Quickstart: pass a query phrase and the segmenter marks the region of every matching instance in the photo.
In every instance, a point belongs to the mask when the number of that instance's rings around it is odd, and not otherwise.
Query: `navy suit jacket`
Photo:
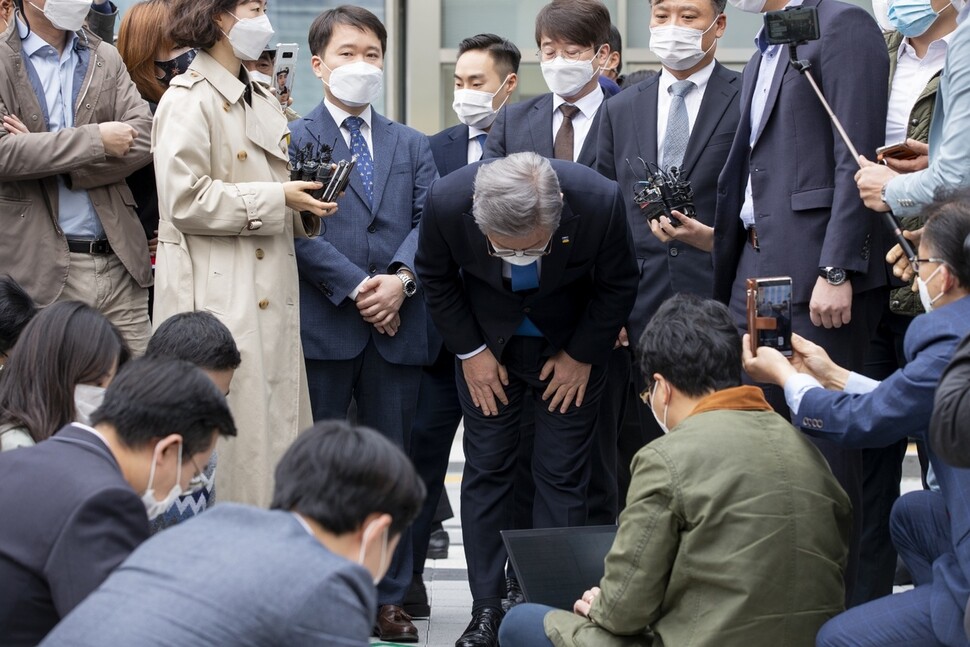
[[[459,124],[429,137],[429,143],[439,176],[442,177],[467,165],[469,130],[467,125]]]
[[[51,438],[33,446],[0,453],[0,560],[0,645],[36,645],[66,615],[102,583],[107,577],[150,533],[144,505],[124,477],[112,453],[96,436],[78,426],[68,425]]]
[[[970,333],[970,298],[964,298],[915,318],[907,330],[904,342],[906,365],[881,382],[875,390],[865,394],[850,394],[822,389],[811,389],[804,394],[796,417],[806,433],[852,447],[884,447],[909,436],[926,440],[934,404],[934,394],[942,376],[959,343]],[[938,457],[931,447],[928,454],[949,514],[953,550],[934,561],[933,585],[934,591],[931,613],[936,634],[962,632],[964,610],[970,597],[970,470],[952,467]],[[950,625],[944,631],[940,625]]]
[[[719,181],[715,222],[714,273],[716,298],[728,304],[746,234],[739,217],[750,169],[755,208],[755,223],[761,248],[758,258],[760,276],[788,275],[793,278],[793,298],[796,303],[808,303],[822,267],[839,267],[855,273],[850,279],[855,293],[887,284],[884,256],[889,240],[884,221],[863,206],[854,178],[858,164],[840,138],[807,79],[790,64],[787,49],[783,48],[768,93],[763,117],[754,146],[749,146],[751,106],[762,56],[757,50],[745,68],[741,98],[741,117],[733,144]],[[811,71],[859,153],[873,159],[875,149],[884,142],[888,97],[888,54],[878,26],[864,9],[836,0],[805,0],[804,6],[817,6],[821,39],[798,46],[798,57],[810,61]]]
[[[296,239],[296,255],[300,278],[300,307],[303,350],[306,358],[318,360],[345,360],[357,357],[372,338],[383,359],[393,364],[422,365],[428,361],[426,312],[420,294],[405,300],[400,311],[401,326],[395,336],[382,335],[370,324],[364,321],[349,295],[366,278],[395,271],[401,264],[413,270],[419,220],[428,187],[437,174],[426,136],[404,125],[391,121],[372,110],[372,133],[374,169],[373,206],[367,204],[360,174],[353,170],[348,191],[338,199],[338,213],[325,219],[323,233],[314,239]],[[308,143],[334,145],[334,159],[350,159],[351,154],[337,125],[322,101],[314,110],[302,119],[291,124],[290,155]]]
[[[538,289],[515,293],[502,275],[503,261],[487,254],[486,239],[471,216],[474,179],[481,162],[466,167],[434,182],[425,209],[416,261],[432,316],[449,349],[457,354],[469,353],[485,343],[499,360],[519,324],[527,315],[556,349],[563,349],[576,361],[603,365],[608,359],[617,334],[629,315],[635,298],[637,276],[634,254],[619,186],[592,170],[571,162],[550,160],[558,175],[564,200],[560,224],[553,236],[550,255],[543,256]]]
[[[663,301],[676,293],[687,292],[710,298],[713,287],[713,268],[710,254],[687,244],[678,242],[662,243],[654,236],[633,197],[635,183],[646,175],[639,158],[650,164],[658,164],[657,137],[657,108],[659,74],[613,97],[601,107],[596,168],[602,174],[618,182],[623,193],[640,271],[640,282],[636,302],[628,324],[628,333],[632,342],[636,343],[653,314]],[[733,141],[739,117],[740,73],[734,72],[715,62],[688,144],[682,168],[694,191],[697,220],[713,227],[717,181]]]
[[[487,138],[483,157],[487,159],[507,156],[519,152],[534,152],[548,158],[554,158],[553,115],[553,93],[547,93],[532,99],[505,106],[500,110]],[[608,98],[604,97],[604,102],[597,111],[576,162],[591,167],[595,164],[597,148],[596,142],[599,122],[603,106]]]

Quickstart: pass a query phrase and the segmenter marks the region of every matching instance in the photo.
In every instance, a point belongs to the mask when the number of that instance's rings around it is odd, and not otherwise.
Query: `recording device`
[[[899,143],[883,146],[876,149],[876,160],[882,162],[884,159],[889,158],[900,160],[910,160],[919,157],[919,154],[907,145],[905,141]]]
[[[322,184],[322,188],[307,191],[313,198],[326,202],[333,202],[337,196],[345,190],[350,180],[350,173],[355,166],[356,155],[350,161],[342,160],[335,164],[333,162],[333,147],[328,145],[319,143],[316,147],[312,142],[308,143],[296,152],[295,158],[291,166],[290,179],[295,181],[318,182]]]
[[[756,355],[758,346],[774,348],[787,357],[792,357],[791,335],[792,331],[792,279],[788,277],[772,277],[768,278],[750,278],[746,280],[748,330],[752,353]]]
[[[277,49],[272,80],[272,90],[282,102],[289,98],[293,85],[296,69],[297,58],[299,47],[297,43],[277,43]]]
[[[675,210],[687,217],[696,218],[693,192],[690,182],[682,177],[680,168],[673,166],[665,170],[655,164],[649,165],[642,158],[638,158],[644,168],[646,179],[637,181],[633,187],[635,203],[639,205],[641,213],[649,220],[656,220],[665,215],[674,227],[681,227],[681,222],[671,213]],[[627,160],[628,164],[633,171],[633,165]],[[634,169],[634,176],[639,177]]]
[[[820,36],[816,7],[806,6],[798,6],[776,11],[765,12],[764,23],[766,39],[770,45],[785,45],[789,46],[790,62],[793,68],[805,75],[844,143],[861,168],[860,156],[815,80],[810,71],[811,63],[806,59],[799,59],[797,55],[797,45],[812,40],[818,40]],[[891,211],[886,211],[884,215],[886,223],[892,231],[905,255],[909,259],[915,259],[916,255],[909,240],[904,237],[899,223]]]

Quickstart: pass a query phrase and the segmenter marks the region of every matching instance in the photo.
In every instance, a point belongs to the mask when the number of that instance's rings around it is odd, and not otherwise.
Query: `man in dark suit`
[[[758,49],[744,70],[741,98],[741,120],[718,185],[714,249],[714,297],[729,304],[739,328],[746,328],[746,278],[786,275],[793,279],[792,330],[824,347],[837,363],[861,371],[868,342],[877,322],[887,279],[883,256],[888,246],[884,224],[861,203],[853,176],[859,165],[842,141],[806,78],[790,64],[788,47],[768,44],[763,29],[757,36]],[[805,0],[801,6],[817,8],[821,38],[798,46],[797,55],[811,64],[811,71],[859,152],[870,157],[884,139],[888,81],[888,58],[879,28],[866,11],[838,0]],[[816,441],[853,503],[853,534],[846,578],[848,599],[852,599],[861,525],[861,453],[821,440]],[[786,0],[729,0],[743,9],[756,12],[782,9]],[[766,395],[777,411],[785,411],[785,403],[777,389],[769,389]]]
[[[356,401],[358,422],[379,430],[405,451],[417,401],[422,366],[428,362],[427,314],[412,271],[422,206],[428,186],[437,175],[426,136],[377,114],[371,105],[383,86],[383,63],[387,34],[381,21],[367,9],[346,5],[321,13],[310,28],[313,72],[324,82],[326,95],[322,103],[303,119],[292,124],[291,157],[307,145],[334,145],[334,159],[357,158],[346,193],[338,199],[339,212],[327,221],[325,234],[295,245],[300,281],[301,334],[314,419],[346,418],[352,399]],[[413,574],[410,530],[403,534],[392,565],[378,589],[381,609],[377,628],[382,639],[392,641],[417,641],[417,630],[400,608]]]
[[[92,415],[93,428],[76,422],[62,429],[53,437],[34,446],[0,453],[0,628],[0,646],[36,645],[56,624],[96,588],[149,534],[148,517],[162,513],[180,493],[191,490],[190,483],[207,463],[219,435],[233,436],[237,433],[224,396],[202,371],[183,361],[139,359],[124,366],[107,390],[101,407]]]
[[[928,219],[918,250],[916,270],[923,287],[921,298],[928,314],[917,316],[907,330],[904,343],[906,365],[879,383],[840,366],[819,346],[794,335],[794,363],[773,349],[759,348],[755,357],[745,343],[744,366],[751,376],[783,387],[794,421],[808,434],[848,447],[885,447],[908,437],[927,440],[937,385],[958,345],[970,330],[970,257],[963,244],[970,235],[970,200],[966,194],[929,206],[925,214]],[[896,500],[889,525],[893,543],[911,574],[916,588],[862,604],[832,619],[818,632],[818,646],[968,645],[962,619],[970,594],[970,470],[953,468],[931,451],[930,459],[940,489],[911,492]]]
[[[606,98],[599,84],[599,71],[606,66],[610,55],[609,34],[611,23],[609,11],[600,0],[553,0],[537,14],[535,35],[543,77],[551,92],[500,110],[485,146],[485,158],[503,157],[517,152],[532,151],[546,157],[574,161],[589,166],[595,163],[599,108]]]
[[[429,551],[429,539],[440,532],[440,521],[452,516],[443,486],[452,444],[462,416],[454,374],[455,355],[444,347],[440,336],[429,319],[429,356],[432,363],[423,368],[417,410],[411,431],[410,456],[429,491],[421,512],[412,527],[413,549],[413,580],[403,607],[413,617],[426,616],[431,612],[423,580],[424,563]],[[493,34],[481,34],[464,39],[459,45],[454,77],[455,87],[453,108],[461,122],[428,138],[439,175],[443,176],[481,159],[485,140],[499,109],[508,102],[517,85],[517,75],[521,54],[512,42]]]
[[[614,341],[633,304],[637,282],[635,260],[618,185],[579,165],[548,160],[535,153],[521,153],[494,162],[471,165],[435,182],[426,203],[416,263],[432,316],[447,345],[462,361],[455,371],[464,417],[465,466],[462,495],[462,518],[470,585],[474,602],[472,621],[457,643],[458,647],[494,647],[502,613],[499,603],[505,592],[504,569],[506,557],[499,531],[509,526],[513,481],[520,440],[518,421],[528,392],[534,392],[535,429],[532,465],[536,492],[533,519],[536,528],[584,525],[587,516],[586,491],[591,469],[588,455],[593,439],[593,425],[605,379],[605,367]]]
[[[685,291],[709,298],[714,285],[711,254],[717,181],[737,129],[741,74],[728,70],[715,60],[717,42],[726,29],[725,0],[696,3],[685,0],[657,0],[652,4],[651,48],[663,64],[662,72],[605,103],[601,109],[596,169],[605,176],[617,180],[623,193],[640,269],[640,280],[636,304],[622,336],[636,343],[656,310],[671,295]],[[604,469],[615,469],[619,486],[618,506],[623,505],[630,476],[629,465],[637,451],[661,433],[648,406],[637,397],[647,387],[635,364],[629,345],[614,350],[624,358],[629,387],[608,395],[613,401],[606,414],[621,430],[611,446],[607,433],[601,434]],[[634,185],[648,173],[646,166],[677,167],[693,188],[697,219],[680,218],[676,226],[665,217],[662,222],[646,221],[634,196]],[[687,37],[686,28],[702,33],[699,42]],[[693,47],[677,47],[683,38]]]

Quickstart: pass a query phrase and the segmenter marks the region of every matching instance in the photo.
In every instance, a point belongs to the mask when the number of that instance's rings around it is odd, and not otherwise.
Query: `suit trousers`
[[[466,460],[461,493],[461,515],[470,588],[476,606],[497,606],[505,593],[504,569],[507,557],[500,531],[512,527],[513,490],[521,436],[519,421],[524,400],[530,392],[534,406],[534,450],[532,456],[532,472],[535,488],[532,522],[535,528],[583,526],[587,519],[587,490],[591,471],[590,454],[594,436],[594,424],[605,381],[606,367],[593,365],[582,406],[572,405],[566,413],[550,412],[541,397],[546,382],[538,377],[545,362],[555,351],[545,339],[516,336],[510,339],[502,360],[508,372],[509,384],[504,388],[509,404],[499,406],[499,414],[486,417],[472,402],[460,363],[456,367],[458,390],[464,416],[464,451]]]
[[[852,371],[862,373],[870,340],[874,334],[883,305],[888,297],[886,289],[875,289],[853,294],[850,325],[828,329],[815,325],[811,322],[808,303],[792,303],[792,331],[823,347],[835,363]],[[857,580],[863,517],[862,474],[862,450],[848,449],[832,441],[809,437],[826,459],[834,475],[850,498],[853,516],[845,578],[846,598],[847,602],[855,599],[854,589]],[[731,294],[730,311],[742,334],[747,332],[746,278],[760,277],[758,270],[758,252],[745,242]],[[791,417],[782,389],[773,385],[762,385],[767,400],[780,415]]]
[[[595,425],[595,440],[593,446],[592,462],[593,466],[588,494],[589,513],[587,523],[591,525],[615,525],[620,507],[618,503],[618,458],[617,445],[619,429],[625,414],[627,385],[629,384],[631,371],[631,351],[624,346],[612,351],[607,369],[606,381]]]
[[[413,555],[413,573],[423,573],[432,526],[444,496],[444,483],[451,449],[462,414],[455,378],[455,356],[443,347],[433,364],[424,368],[421,375],[417,409],[411,431],[410,458],[427,489],[427,496],[420,512],[412,527]]]
[[[408,454],[410,443],[410,433],[415,412],[421,375],[421,366],[391,364],[382,358],[373,341],[369,341],[361,355],[351,360],[306,360],[307,376],[314,421],[330,419],[347,419],[352,397],[355,402],[357,424],[377,430]],[[412,542],[410,526],[403,532],[387,573],[378,586],[378,603],[400,605],[403,601],[412,579]]]
[[[624,391],[626,402],[617,440],[617,479],[619,511],[624,510],[631,477],[631,464],[634,457],[646,444],[662,436],[663,432],[653,415],[651,408],[641,400],[640,395],[647,387],[646,381],[640,370],[639,364],[635,355],[631,350],[627,349],[628,360],[631,364],[628,383]]]

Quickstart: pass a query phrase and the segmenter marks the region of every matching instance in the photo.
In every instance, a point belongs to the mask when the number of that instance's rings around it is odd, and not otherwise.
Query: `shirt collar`
[[[712,75],[716,61],[712,60],[710,63],[694,73],[685,79],[693,82],[698,90],[703,91]],[[674,83],[678,81],[666,68],[662,68],[658,81],[659,85],[659,91],[668,92],[669,87]]]
[[[487,132],[479,128],[469,126],[468,128],[469,134],[468,139],[470,140],[474,139],[480,135],[486,135],[487,137]]]
[[[944,36],[931,42],[924,58],[933,56],[934,54],[941,57],[945,57],[949,44],[954,32],[952,31]],[[908,38],[904,38],[901,42],[897,50],[897,60],[900,60],[904,55],[912,58],[915,60],[919,60],[916,55],[915,50],[910,43]]]
[[[22,42],[23,51],[30,57],[31,57],[43,48],[52,46],[32,30],[29,29],[25,23],[24,24],[17,15],[15,19],[18,32]],[[65,51],[69,50],[72,51],[76,49],[78,41],[78,36],[76,32],[71,32]]]
[[[327,109],[334,120],[338,127],[343,127],[344,120],[349,117],[355,116],[332,103],[329,98],[324,97],[324,104]],[[364,126],[370,128],[372,119],[372,108],[369,104],[360,115],[356,115],[362,120]]]
[[[578,108],[585,117],[591,119],[595,114],[605,97],[601,86],[598,83],[594,90],[585,96],[571,104]],[[553,111],[558,110],[559,106],[568,102],[558,94],[553,94]]]
[[[73,422],[72,425],[73,426],[88,432],[96,437],[110,450],[110,446],[106,438],[102,434],[92,427],[88,425],[78,422]]]

